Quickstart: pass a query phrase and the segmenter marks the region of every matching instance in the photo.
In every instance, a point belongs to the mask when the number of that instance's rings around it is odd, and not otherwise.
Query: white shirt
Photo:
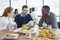
[[[35,12],[31,12],[33,13],[30,13],[31,17],[33,18],[31,19],[36,19],[37,17],[36,13]]]
[[[37,22],[38,18],[38,17],[35,12],[30,13],[31,16],[34,21]]]
[[[7,23],[12,22],[13,24],[12,18],[2,17],[0,17],[0,30],[5,30],[7,27]]]

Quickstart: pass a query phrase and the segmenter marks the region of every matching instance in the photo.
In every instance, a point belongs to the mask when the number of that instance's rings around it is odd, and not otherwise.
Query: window
[[[43,3],[42,5],[42,0],[27,0],[27,6],[28,4],[29,8],[31,7],[35,7],[36,11],[37,16],[38,15],[41,15],[41,10]]]
[[[9,0],[0,0],[0,17],[2,15],[5,8],[9,6]]]
[[[26,0],[11,0],[11,5],[15,10],[16,8],[20,11],[18,12],[21,12],[21,9],[23,5],[26,5]]]
[[[17,8],[19,10],[19,14],[21,12],[22,6],[27,4],[29,8],[34,7],[35,7],[37,16],[41,16],[37,19],[40,19],[42,14],[41,11],[41,9],[43,5],[47,5],[50,6],[51,12],[55,13],[57,17],[57,21],[59,21],[60,15],[59,17],[60,13],[59,15],[60,9],[59,4],[60,6],[59,1],[60,0],[11,0],[11,5],[15,10]],[[0,15],[2,15],[3,11],[6,7],[10,6],[9,0],[0,0]]]
[[[50,6],[51,12],[55,13],[57,17],[57,21],[59,21],[59,0],[44,0],[44,5],[46,5]]]

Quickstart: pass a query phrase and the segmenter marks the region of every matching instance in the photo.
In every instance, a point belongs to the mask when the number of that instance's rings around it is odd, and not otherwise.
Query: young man
[[[49,6],[43,6],[42,9],[42,16],[40,22],[39,20],[39,25],[40,27],[43,23],[44,22],[48,24],[46,25],[52,25],[52,28],[58,28],[58,27],[55,14],[51,12],[50,13],[50,9]]]
[[[15,21],[17,24],[17,28],[23,27],[21,26],[24,24],[26,24],[33,19],[31,18],[30,14],[26,13],[28,12],[28,8],[25,4],[22,8],[22,12],[20,14],[16,15],[15,20]]]

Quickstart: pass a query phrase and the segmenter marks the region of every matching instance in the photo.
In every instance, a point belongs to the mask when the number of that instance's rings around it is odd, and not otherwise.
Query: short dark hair
[[[35,11],[35,8],[34,7],[30,8],[33,10],[31,11]]]
[[[41,8],[48,8],[46,9],[50,10],[50,7],[46,5]]]
[[[18,11],[18,9],[15,9],[15,11]]]
[[[28,8],[27,4],[26,6],[25,4],[22,8],[23,11],[24,8]]]

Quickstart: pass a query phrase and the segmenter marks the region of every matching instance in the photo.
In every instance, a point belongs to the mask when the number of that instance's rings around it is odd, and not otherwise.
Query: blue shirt
[[[17,28],[23,27],[21,26],[24,24],[26,24],[33,19],[31,18],[30,14],[26,14],[24,17],[22,14],[23,13],[16,15],[15,20],[14,20],[17,24]]]

